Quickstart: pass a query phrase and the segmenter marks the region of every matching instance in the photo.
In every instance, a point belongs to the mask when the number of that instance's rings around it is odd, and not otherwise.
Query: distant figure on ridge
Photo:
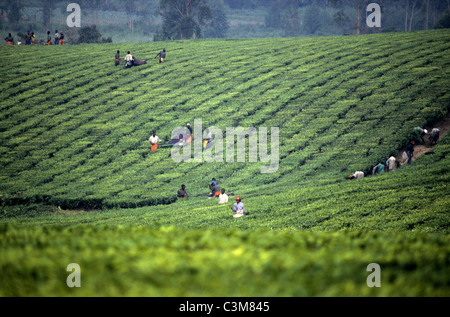
[[[31,45],[31,41],[32,37],[30,33],[30,32],[29,30],[25,36],[25,44],[27,45]]]
[[[61,45],[65,44],[64,34],[61,32],[59,40],[59,45]]]
[[[11,46],[14,45],[14,40],[10,32],[9,34],[5,39],[6,43],[7,41],[7,46]]]
[[[52,45],[52,40],[51,35],[49,30],[47,33],[47,40],[45,45]]]
[[[54,36],[55,38],[54,45],[58,45],[59,43],[60,36],[57,29],[56,31],[55,29],[55,36]]]

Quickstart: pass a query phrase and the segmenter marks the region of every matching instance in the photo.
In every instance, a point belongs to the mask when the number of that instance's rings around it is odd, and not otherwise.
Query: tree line
[[[89,12],[93,20],[91,24],[99,24],[99,13],[103,11],[123,12],[127,18],[126,29],[131,32],[149,30],[151,21],[157,21],[157,28],[152,30],[153,40],[174,40],[198,38],[215,38],[238,37],[247,31],[244,24],[230,28],[229,18],[231,14],[241,10],[248,13],[255,12],[262,16],[263,23],[257,26],[259,32],[257,37],[264,36],[267,30],[277,30],[279,36],[312,36],[343,34],[356,34],[377,32],[426,30],[438,27],[449,27],[450,0],[400,0],[396,1],[378,0],[216,0],[127,0],[126,5],[120,0],[77,0],[76,3]],[[38,10],[40,23],[43,29],[49,30],[54,22],[54,10],[64,10],[68,3],[64,0],[0,0],[0,28],[18,29],[26,8],[34,8]],[[381,28],[368,28],[365,22],[368,13],[366,9],[368,4],[375,2],[381,6],[382,24]]]

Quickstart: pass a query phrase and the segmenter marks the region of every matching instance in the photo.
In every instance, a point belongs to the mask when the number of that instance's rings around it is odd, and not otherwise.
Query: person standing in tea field
[[[233,213],[233,217],[236,218],[241,217],[245,215],[245,209],[244,205],[241,200],[241,198],[242,197],[238,196],[236,197],[236,201],[232,207],[231,206]]]
[[[134,64],[134,58],[131,54],[130,51],[128,51],[126,56],[125,56],[126,68],[129,68],[133,66]]]
[[[116,66],[120,65],[120,52],[118,49],[115,55],[115,66]]]
[[[372,175],[374,175],[378,173],[379,175],[379,173],[383,173],[385,168],[385,167],[382,163],[378,163],[377,165],[373,167],[372,171]]]
[[[182,184],[180,189],[178,190],[177,195],[178,198],[184,199],[188,196],[186,192],[186,189],[184,184]]]
[[[163,63],[166,56],[166,53],[164,48],[163,50],[158,53],[155,57],[156,58],[158,58],[159,63]]]
[[[218,202],[219,204],[223,204],[228,202],[228,196],[225,192],[225,190],[223,187],[221,190],[221,195],[220,193]]]
[[[386,163],[387,171],[389,172],[395,170],[397,168],[396,159],[395,157],[391,155],[387,160]]]
[[[160,142],[161,141],[159,137],[158,136],[157,137],[155,132],[154,131],[151,137],[150,135],[149,142],[151,145],[151,150],[152,152],[156,150],[158,147],[158,142]]]

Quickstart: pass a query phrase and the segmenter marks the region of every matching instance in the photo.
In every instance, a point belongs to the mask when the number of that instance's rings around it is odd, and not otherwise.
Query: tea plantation
[[[351,181],[346,177],[357,170],[370,174],[372,166],[402,152],[416,125],[430,129],[450,112],[450,30],[316,38],[175,41],[159,43],[99,44],[54,47],[38,46],[1,47],[0,156],[0,296],[450,296],[449,167],[450,137],[445,136],[431,152],[394,171]],[[194,143],[208,126],[224,131],[223,160],[216,162],[195,159],[185,162],[175,162],[171,148],[161,147],[152,153],[148,140],[153,130],[166,144],[175,128],[202,121],[202,131],[194,131]],[[268,128],[268,152],[275,143],[270,132],[272,127],[279,128],[279,163],[274,173],[261,173],[268,161],[250,161],[250,140],[246,141],[246,162],[225,161],[227,131],[228,127]],[[208,185],[214,176],[228,192],[242,197],[248,215],[234,219],[230,208],[234,195],[225,206],[205,197],[210,191]],[[128,69],[113,64],[116,50],[149,60],[149,64]],[[71,288],[66,285],[68,263],[78,263],[81,268],[82,288]],[[381,287],[369,287],[366,281],[370,262],[381,266]],[[189,199],[176,199],[176,193],[181,184],[186,184]],[[153,57],[164,47],[168,54],[162,65]]]

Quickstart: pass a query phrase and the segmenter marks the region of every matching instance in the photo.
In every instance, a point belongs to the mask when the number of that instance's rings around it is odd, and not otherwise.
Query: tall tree
[[[211,22],[208,26],[204,33],[204,37],[215,38],[222,38],[226,37],[226,32],[228,31],[229,27],[226,11],[224,4],[222,0],[209,0],[206,2],[210,5],[212,18]]]
[[[189,39],[193,37],[201,37],[201,28],[206,26],[207,22],[211,20],[212,15],[210,6],[203,1],[205,0],[160,0],[158,13],[162,18],[162,29],[155,38],[157,40],[180,39]]]
[[[55,2],[55,0],[44,0],[42,1],[43,7],[43,23],[46,30],[50,30],[52,12],[54,8]]]
[[[405,32],[411,31],[412,29],[413,18],[414,18],[416,7],[418,0],[413,0],[412,2],[409,0],[405,0]]]
[[[356,29],[356,33],[358,36],[361,32],[361,10],[363,9],[363,5],[368,1],[365,0],[329,0],[329,3],[335,7],[344,6],[348,5],[356,10],[355,24],[354,27]]]
[[[289,0],[288,2],[288,6],[285,11],[284,13],[282,26],[287,36],[296,36],[300,35],[300,23],[301,25],[298,9],[299,1],[297,0]]]
[[[429,14],[430,0],[426,0],[425,3],[425,17],[424,26],[425,30],[428,30],[429,26]]]
[[[21,9],[21,5],[20,0],[14,0],[12,1],[8,1],[6,5],[6,11],[9,23],[15,28],[17,29],[22,15]]]
[[[303,4],[304,0],[272,0],[264,4],[267,11],[265,18],[265,25],[268,27],[278,28],[282,28],[286,36],[296,36],[300,35],[301,31],[301,24],[300,17],[298,9]]]

